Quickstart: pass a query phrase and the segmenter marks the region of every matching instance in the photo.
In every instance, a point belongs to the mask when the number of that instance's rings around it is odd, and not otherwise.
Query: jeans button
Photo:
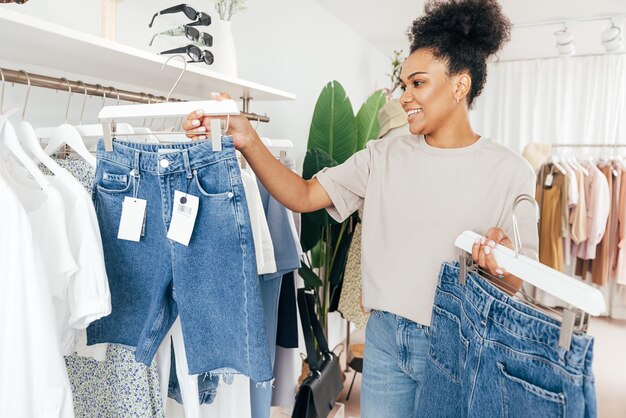
[[[162,168],[167,168],[170,164],[169,160],[165,159],[160,160],[160,163],[159,163]]]

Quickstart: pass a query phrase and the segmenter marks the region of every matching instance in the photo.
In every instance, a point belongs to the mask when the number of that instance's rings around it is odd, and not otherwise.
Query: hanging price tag
[[[128,240],[130,241],[139,242],[144,228],[145,223],[147,200],[130,197],[125,197],[123,202],[122,211],[118,233],[118,239]]]
[[[554,179],[554,175],[550,173],[546,177],[545,183],[545,187],[549,187],[548,188],[552,186]]]
[[[180,243],[188,247],[193,232],[198,211],[199,205],[199,198],[195,196],[176,190],[174,196],[174,206],[170,226],[168,231],[167,238]]]

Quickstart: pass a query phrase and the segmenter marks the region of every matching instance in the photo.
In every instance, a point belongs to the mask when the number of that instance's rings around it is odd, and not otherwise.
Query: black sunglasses
[[[207,26],[211,24],[211,17],[207,14],[203,12],[198,12],[190,6],[186,4],[181,4],[163,10],[157,13],[153,16],[151,21],[148,27],[152,27],[153,24],[156,17],[163,14],[170,14],[182,12],[191,20],[197,20],[187,25],[189,26]]]
[[[168,54],[186,53],[192,60],[187,62],[193,63],[196,62],[203,62],[208,65],[213,64],[214,60],[214,56],[210,51],[201,49],[195,45],[187,45],[187,46],[160,52],[159,55]]]
[[[151,46],[157,36],[163,35],[176,36],[180,36],[185,35],[190,41],[196,42],[200,44],[199,46],[212,47],[213,43],[213,39],[211,35],[207,33],[201,32],[195,28],[188,25],[183,25],[183,26],[173,29],[168,30],[154,35],[149,44]]]

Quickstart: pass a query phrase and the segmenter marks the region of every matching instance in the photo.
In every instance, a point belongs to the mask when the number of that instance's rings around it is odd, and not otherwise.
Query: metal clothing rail
[[[103,87],[102,85],[85,83],[81,81],[75,81],[64,78],[52,77],[39,74],[28,73],[22,71],[0,68],[0,75],[2,75],[5,82],[15,83],[39,87],[57,90],[66,90],[70,89],[72,93],[79,94],[85,94],[102,98],[107,98],[145,104],[167,102],[165,96],[157,96],[140,92],[136,92],[120,89],[113,87]],[[259,115],[247,112],[247,103],[243,103],[246,104],[243,114],[250,120],[266,123],[270,121],[269,117],[264,115]],[[179,102],[184,101],[179,99],[170,99],[169,102]]]

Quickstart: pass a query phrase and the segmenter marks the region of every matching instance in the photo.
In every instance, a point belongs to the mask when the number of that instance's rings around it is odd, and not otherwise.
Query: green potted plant
[[[309,179],[323,168],[341,164],[358,151],[364,149],[369,140],[379,137],[378,111],[386,103],[386,93],[382,90],[375,91],[361,107],[355,117],[352,105],[344,89],[338,81],[332,81],[327,84],[322,91],[316,104],[309,133],[307,149],[303,170],[303,178]],[[305,254],[300,273],[307,288],[315,289],[317,314],[324,329],[327,333],[329,305],[337,284],[341,283],[357,213],[341,223],[335,222],[324,210],[302,215],[302,232],[301,241]]]

